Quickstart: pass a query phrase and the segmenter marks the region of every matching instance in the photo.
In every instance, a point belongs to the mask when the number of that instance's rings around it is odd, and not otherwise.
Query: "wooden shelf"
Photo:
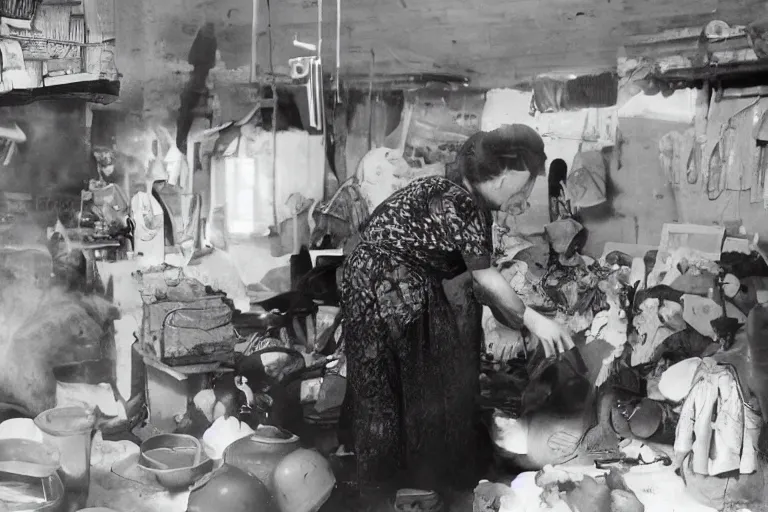
[[[23,89],[13,90],[4,94],[0,94],[0,107],[7,106],[21,105],[43,100],[64,99],[80,100],[102,104],[108,104],[118,100],[120,89],[120,82],[109,80],[97,80],[95,81],[79,82],[32,89]]]

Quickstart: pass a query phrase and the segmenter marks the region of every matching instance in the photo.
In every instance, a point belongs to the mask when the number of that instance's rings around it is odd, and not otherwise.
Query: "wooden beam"
[[[727,64],[684,69],[677,69],[658,75],[657,78],[662,80],[676,82],[693,82],[703,80],[721,80],[738,79],[746,77],[762,77],[768,75],[768,63],[759,61],[741,64]]]
[[[99,80],[91,82],[84,82],[22,90],[13,90],[4,94],[0,95],[0,107],[22,105],[42,100],[79,100],[102,104],[109,104],[119,99],[120,81]]]
[[[657,34],[637,35],[626,37],[624,41],[624,46],[636,46],[660,44],[676,41],[685,40],[698,39],[702,33],[703,27],[691,27],[685,28],[666,30]]]
[[[754,50],[750,48],[739,50],[734,50],[715,52],[711,55],[710,62],[713,64],[733,64],[755,62],[759,60],[759,59]]]

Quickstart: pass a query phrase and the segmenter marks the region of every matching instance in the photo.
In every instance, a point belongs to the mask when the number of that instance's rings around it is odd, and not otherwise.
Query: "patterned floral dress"
[[[373,212],[361,230],[361,241],[345,261],[341,291],[344,328],[344,347],[348,364],[349,400],[347,404],[361,485],[385,482],[405,471],[408,486],[474,485],[475,441],[475,399],[479,389],[479,372],[482,337],[481,308],[474,299],[468,272],[490,267],[492,251],[490,216],[465,189],[442,177],[418,179],[391,196]]]

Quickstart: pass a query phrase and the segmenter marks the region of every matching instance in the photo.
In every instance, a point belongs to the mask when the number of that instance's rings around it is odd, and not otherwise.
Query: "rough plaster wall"
[[[227,6],[209,2],[196,2],[189,0],[166,0],[162,2],[151,2],[147,0],[117,0],[116,5],[117,33],[117,66],[122,75],[120,107],[132,110],[142,111],[147,118],[164,121],[170,118],[175,120],[175,111],[179,105],[179,95],[191,69],[185,52],[178,51],[180,47],[191,44],[199,27],[206,21],[222,22],[226,16]],[[217,93],[228,95],[224,120],[234,119],[238,114],[239,108],[231,102],[243,103],[248,99],[240,97],[236,101],[229,97],[239,97],[234,85],[248,83],[249,71],[247,65],[228,69],[221,55],[216,67],[211,73],[210,80]],[[250,12],[242,14],[250,17]]]
[[[601,254],[605,242],[610,241],[654,245],[659,243],[662,224],[678,219],[675,195],[660,166],[658,156],[658,143],[661,137],[672,130],[685,129],[686,125],[648,119],[633,119],[621,118],[620,123],[621,141],[618,158],[613,159],[610,174],[613,193],[612,208],[599,207],[582,212],[585,227],[590,231],[586,251],[595,257]]]

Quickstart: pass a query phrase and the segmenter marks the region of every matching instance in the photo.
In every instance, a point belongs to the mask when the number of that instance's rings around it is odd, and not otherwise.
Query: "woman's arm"
[[[561,326],[526,306],[499,271],[491,265],[492,248],[490,226],[485,215],[465,191],[455,187],[450,195],[433,200],[430,206],[435,222],[443,225],[455,245],[455,249],[461,254],[468,270],[472,273],[475,283],[475,295],[481,303],[487,304],[502,323],[513,328],[523,324],[540,340],[548,356],[573,348],[573,343],[567,331]]]
[[[526,306],[511,286],[496,268],[492,267],[486,269],[473,271],[476,297],[481,303],[490,307],[496,317],[505,325],[513,328],[522,324],[530,330],[541,342],[547,357],[566,351],[574,347],[573,342],[568,332],[560,325]]]
[[[474,290],[477,300],[482,304],[489,307],[498,321],[510,328],[519,328],[523,323],[523,318],[527,307],[499,271],[495,267],[485,269],[474,271],[472,275],[474,280]]]

